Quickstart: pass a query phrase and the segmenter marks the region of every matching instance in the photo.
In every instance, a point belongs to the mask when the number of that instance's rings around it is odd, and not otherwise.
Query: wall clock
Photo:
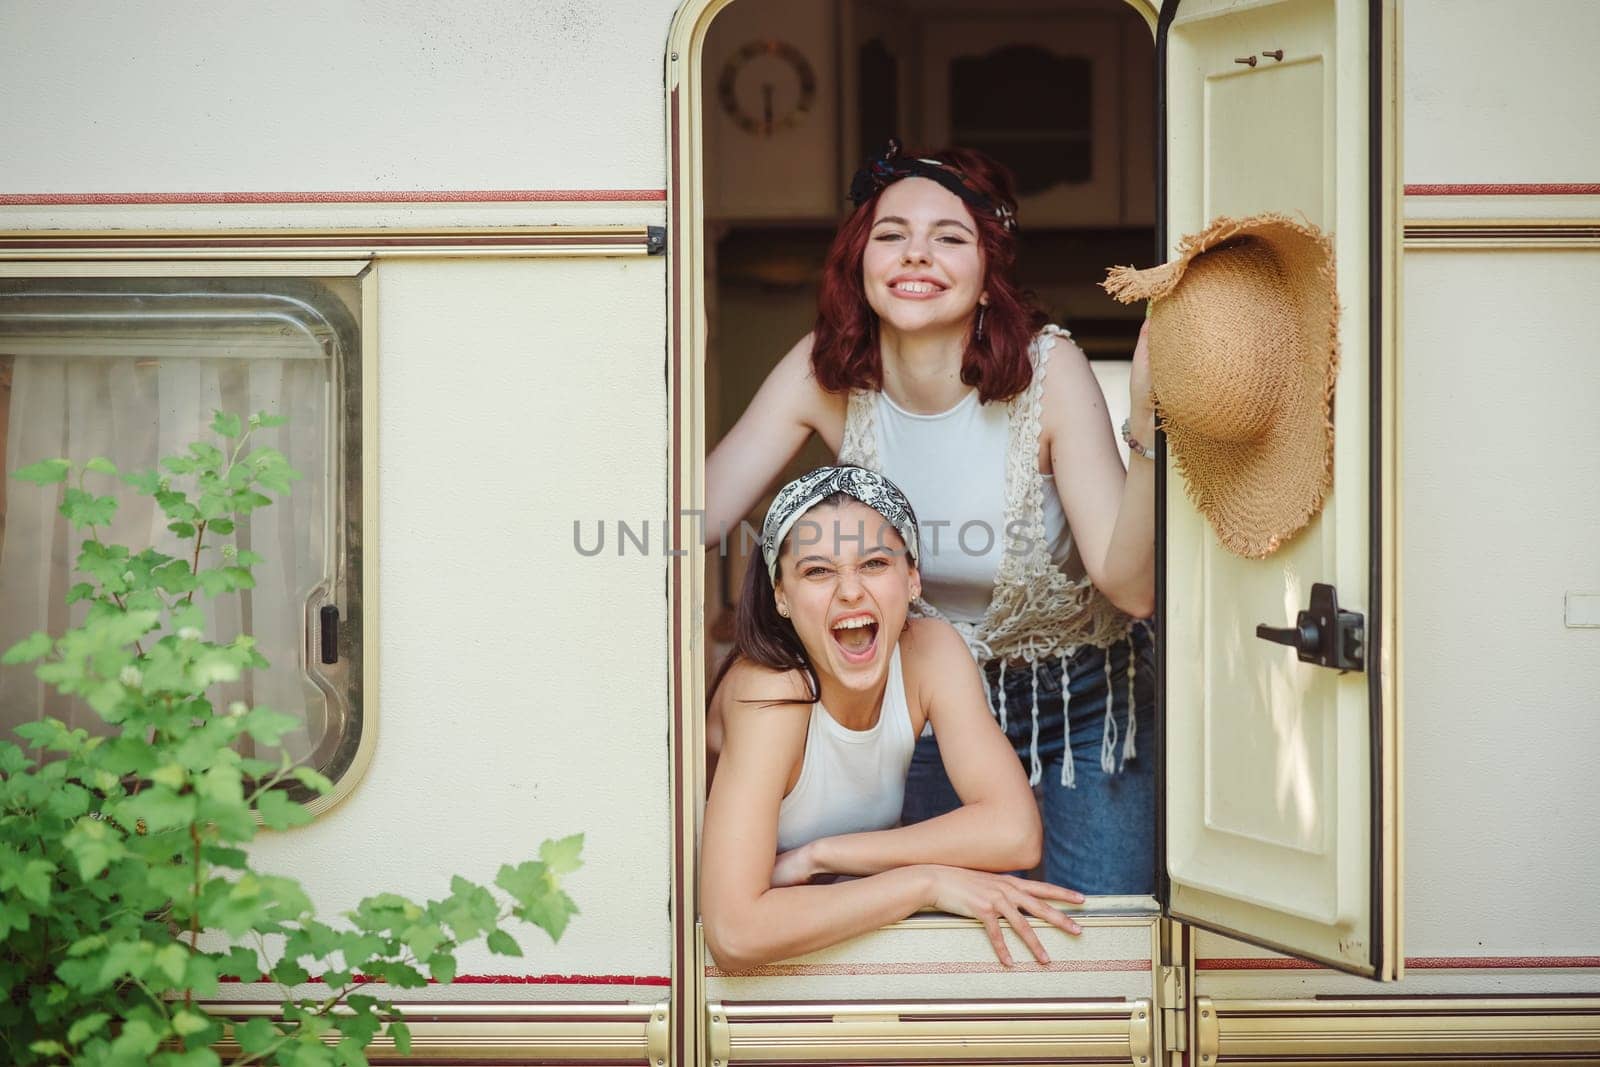
[[[718,84],[718,98],[722,108],[741,130],[752,135],[768,137],[799,126],[814,107],[817,94],[817,78],[811,63],[799,48],[785,40],[765,39],[750,41],[733,53],[722,69]]]

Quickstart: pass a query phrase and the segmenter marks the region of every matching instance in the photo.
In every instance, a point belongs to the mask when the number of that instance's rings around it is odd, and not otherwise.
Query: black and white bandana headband
[[[877,472],[859,466],[825,466],[813,470],[788,483],[779,491],[767,513],[762,530],[762,551],[771,580],[776,584],[779,553],[784,540],[798,521],[819,502],[837,493],[846,494],[878,512],[902,538],[914,563],[919,557],[917,518],[909,501],[897,485]],[[877,547],[873,541],[867,541],[862,547]]]
[[[996,204],[983,194],[967,185],[960,170],[933,159],[900,157],[901,146],[898,140],[890,138],[883,153],[877,157],[869,160],[855,173],[848,191],[849,198],[857,208],[886,186],[906,177],[922,177],[934,181],[959,197],[973,210],[994,216],[1009,232],[1017,229],[1015,213],[1007,203]]]

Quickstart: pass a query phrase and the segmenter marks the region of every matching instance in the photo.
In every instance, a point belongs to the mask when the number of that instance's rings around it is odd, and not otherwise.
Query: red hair
[[[881,189],[856,209],[837,231],[823,268],[811,357],[813,371],[820,385],[831,393],[857,389],[881,390],[883,377],[877,318],[866,298],[862,278],[862,262]],[[1033,373],[1028,347],[1047,317],[1015,282],[1016,234],[994,215],[980,210],[972,212],[985,265],[983,288],[988,295],[983,338],[972,337],[963,356],[960,380],[978,390],[980,402],[1010,399],[1028,387]],[[950,148],[929,154],[905,153],[940,162],[961,173],[964,183],[994,204],[1016,210],[1011,174],[1004,166],[975,150]]]

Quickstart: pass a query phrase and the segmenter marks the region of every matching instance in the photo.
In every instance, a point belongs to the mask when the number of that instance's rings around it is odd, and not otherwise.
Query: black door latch
[[[1301,661],[1343,671],[1364,671],[1364,615],[1339,608],[1334,586],[1317,582],[1312,585],[1309,608],[1298,613],[1295,627],[1278,628],[1260,623],[1256,629],[1256,637],[1294,648]]]

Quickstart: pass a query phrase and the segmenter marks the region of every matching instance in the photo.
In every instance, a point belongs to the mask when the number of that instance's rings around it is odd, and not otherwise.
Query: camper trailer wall
[[[196,242],[93,263],[16,247],[53,231],[91,245],[142,233],[223,234],[254,263],[283,262],[260,235],[287,229],[343,245],[372,294],[363,340],[371,390],[368,551],[376,566],[367,631],[377,743],[363,779],[309,828],[260,840],[261,865],[295,872],[330,913],[377,887],[437,895],[453,871],[483,878],[548,835],[586,832],[586,867],[570,884],[582,912],[558,947],[535,945],[524,959],[464,959],[462,973],[503,981],[427,992],[438,1000],[659,1002],[680,969],[669,902],[680,823],[668,777],[674,668],[685,670],[663,591],[675,562],[661,552],[674,433],[689,441],[662,376],[676,284],[669,263],[619,238],[611,254],[580,256],[541,242],[552,233],[683,225],[668,217],[669,113],[663,90],[673,0],[255,5],[242,2],[133,7],[67,0],[0,5],[0,218],[11,274],[106,270],[105,262],[207,263]],[[1406,980],[1386,990],[1414,996],[1600,994],[1600,921],[1593,906],[1600,811],[1600,629],[1568,621],[1565,598],[1599,593],[1600,388],[1591,295],[1600,281],[1600,86],[1591,65],[1600,7],[1580,0],[1519,4],[1402,0],[1403,176],[1401,683],[1405,715]],[[1199,933],[1181,999],[1261,1002],[1370,994],[1376,986]],[[1151,929],[1107,925],[1125,959],[1144,955],[1143,973],[1083,970],[1026,987],[1025,996],[1155,996]],[[585,557],[574,549],[573,521],[651,523],[651,551]],[[877,999],[897,987],[885,977],[762,986],[768,999]],[[866,942],[859,954],[893,973],[901,928]],[[416,238],[468,227],[472,242],[427,249]]]
[[[367,561],[377,567],[364,627],[370,668],[365,705],[377,744],[364,776],[344,800],[302,831],[261,837],[254,852],[262,868],[295,873],[328,915],[381,888],[438,898],[456,871],[487,882],[501,863],[532,858],[542,837],[584,832],[585,868],[570,883],[583,914],[557,946],[530,941],[525,958],[463,957],[461,974],[495,982],[428,991],[456,999],[659,1001],[670,974],[667,628],[663,604],[668,418],[661,378],[666,317],[664,260],[618,236],[614,255],[548,253],[549,229],[634,232],[664,222],[663,48],[673,4],[436,4],[115,6],[0,4],[0,228],[9,231],[302,231],[323,236],[383,226],[391,237],[344,250],[366,264],[370,474]],[[611,527],[603,555],[576,551],[574,522]],[[617,522],[652,531],[649,550],[618,555]],[[191,271],[205,255],[191,243],[156,255]],[[444,255],[416,236],[474,228]],[[252,262],[271,261],[271,242],[254,236],[234,244],[265,249]]]

